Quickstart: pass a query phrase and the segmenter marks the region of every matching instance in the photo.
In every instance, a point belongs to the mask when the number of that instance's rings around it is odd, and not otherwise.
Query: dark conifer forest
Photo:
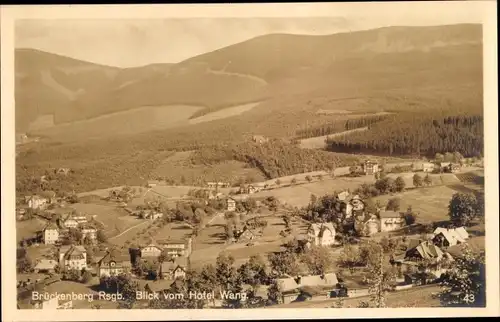
[[[367,153],[382,155],[411,155],[432,156],[436,153],[441,153],[445,151],[457,151],[466,157],[483,156],[483,118],[482,111],[474,110],[457,111],[447,110],[437,110],[439,111],[413,112],[407,112],[394,115],[370,126],[368,130],[339,137],[327,139],[327,150],[336,152]]]

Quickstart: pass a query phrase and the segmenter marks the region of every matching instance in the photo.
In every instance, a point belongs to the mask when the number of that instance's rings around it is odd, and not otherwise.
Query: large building
[[[172,256],[175,257],[180,256],[189,257],[191,253],[192,249],[192,239],[190,238],[185,239],[187,240],[157,240],[157,244],[161,246],[167,254]]]
[[[363,163],[363,173],[367,175],[372,175],[376,173],[380,172],[379,164],[377,162],[369,160],[368,160]]]
[[[107,251],[106,255],[97,262],[97,274],[99,277],[108,276],[113,276],[129,272],[131,268],[130,255],[126,254],[121,254],[116,250],[112,250],[108,252]]]
[[[336,231],[332,223],[322,223],[320,224],[314,223],[310,225],[307,231],[308,240],[310,241],[312,245],[321,246],[329,246],[335,244],[335,239]]]
[[[42,230],[42,234],[43,242],[50,245],[52,244],[56,244],[59,240],[60,236],[60,231],[55,222],[49,222],[47,226]]]
[[[81,270],[87,267],[87,258],[86,249],[82,246],[69,245],[67,246],[61,246],[59,253],[59,264],[61,268],[66,270],[71,269]]]
[[[145,246],[140,249],[141,254],[141,258],[152,258],[150,257],[156,258],[160,256],[163,250],[161,247],[153,243],[148,244],[150,245]]]
[[[380,228],[382,232],[397,230],[405,226],[406,225],[406,221],[404,217],[401,213],[394,211],[380,211],[379,215],[380,219]]]

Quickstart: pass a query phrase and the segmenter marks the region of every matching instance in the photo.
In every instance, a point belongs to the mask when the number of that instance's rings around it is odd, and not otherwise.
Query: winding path
[[[208,67],[207,72],[210,73],[218,75],[222,75],[238,77],[248,79],[259,83],[262,85],[267,85],[268,83],[267,81],[259,77],[253,75],[236,73],[232,72],[221,71],[213,70],[209,68]]]
[[[131,227],[130,227],[117,235],[114,236],[109,238],[108,240],[114,239],[117,238],[131,230],[141,225],[143,225],[147,223],[150,223],[150,221],[145,221],[143,222],[142,222],[138,224]]]

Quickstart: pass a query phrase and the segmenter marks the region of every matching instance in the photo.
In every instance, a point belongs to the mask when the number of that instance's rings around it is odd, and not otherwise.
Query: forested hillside
[[[311,127],[304,128],[297,131],[296,134],[298,139],[301,139],[313,137],[323,136],[350,130],[369,126],[387,118],[387,115],[377,115],[373,116],[342,121],[338,121]]]
[[[327,139],[328,150],[339,152],[360,152],[377,154],[400,155],[414,154],[430,156],[445,151],[457,151],[467,157],[483,155],[483,116],[481,110],[461,111],[446,110],[422,113],[417,111],[403,113],[389,117],[385,120],[375,124],[367,131],[356,133],[346,136]]]

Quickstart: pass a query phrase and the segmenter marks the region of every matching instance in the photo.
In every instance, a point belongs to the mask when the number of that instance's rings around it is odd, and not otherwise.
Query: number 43
[[[475,298],[474,294],[466,294],[464,298],[464,301],[469,304],[475,302]]]

